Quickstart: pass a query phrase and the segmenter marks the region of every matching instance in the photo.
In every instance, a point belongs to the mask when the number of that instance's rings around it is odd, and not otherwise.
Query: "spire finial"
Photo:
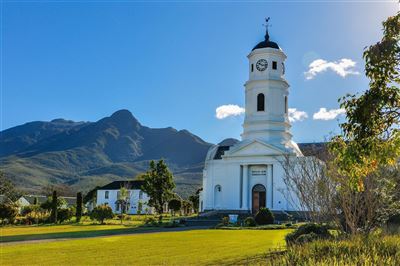
[[[269,41],[269,34],[268,29],[271,25],[269,23],[270,17],[266,17],[268,18],[265,18],[265,24],[262,25],[266,28],[266,32],[265,39],[267,41]]]

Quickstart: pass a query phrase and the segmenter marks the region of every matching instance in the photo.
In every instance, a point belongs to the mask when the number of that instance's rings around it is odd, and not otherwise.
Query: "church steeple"
[[[288,117],[288,104],[289,85],[284,77],[284,62],[287,57],[275,42],[270,41],[269,30],[268,32],[270,18],[266,18],[264,26],[266,27],[265,40],[259,43],[251,52],[248,56],[249,62],[249,79],[245,85],[245,120],[243,126],[242,140],[254,140],[256,139],[279,146],[286,146],[287,143],[291,142],[290,125]]]

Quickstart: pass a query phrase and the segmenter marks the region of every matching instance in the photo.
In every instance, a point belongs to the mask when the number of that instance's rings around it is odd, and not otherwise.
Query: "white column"
[[[249,195],[248,191],[249,193],[248,185],[249,181],[248,174],[248,165],[243,165],[243,207],[242,205],[243,210],[249,210],[249,205],[248,201]]]

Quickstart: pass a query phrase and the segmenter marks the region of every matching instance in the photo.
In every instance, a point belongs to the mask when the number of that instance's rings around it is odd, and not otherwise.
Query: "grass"
[[[140,215],[136,216],[130,216],[123,221],[123,225],[118,218],[106,220],[106,225],[96,224],[87,217],[83,217],[81,223],[73,223],[58,225],[50,224],[46,225],[14,226],[10,226],[0,227],[0,243],[20,241],[31,240],[57,239],[64,238],[75,238],[114,235],[131,233],[138,231],[147,231],[152,230],[154,226],[144,226],[144,221],[146,217],[150,217],[150,215]],[[163,219],[163,226],[167,225],[175,218],[180,218],[178,217],[173,217],[166,215]]]
[[[275,255],[270,254],[269,258],[262,258],[257,261],[257,264],[276,265],[364,265],[400,265],[400,235],[382,236],[371,236],[356,236],[348,239],[322,240],[314,241],[307,244],[290,246],[287,251]]]
[[[31,226],[19,226],[5,227],[0,229],[0,243],[9,242],[31,240],[55,239],[64,238],[73,238],[88,237],[110,235],[130,233],[139,229],[139,225],[136,226],[132,225],[81,225],[53,225]],[[146,228],[147,230],[151,230],[151,228]]]
[[[117,236],[50,242],[23,244],[13,244],[3,245],[0,251],[1,265],[91,265],[99,264],[104,265],[120,264],[125,265],[161,265],[165,264],[172,265],[234,264],[239,260],[244,261],[263,254],[270,249],[281,248],[285,246],[284,237],[291,230],[264,230],[260,231],[254,230],[192,230],[181,232],[171,232]]]

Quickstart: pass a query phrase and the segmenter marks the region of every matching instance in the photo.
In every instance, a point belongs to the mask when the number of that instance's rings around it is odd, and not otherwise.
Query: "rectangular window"
[[[277,63],[278,62],[274,61],[272,63],[272,69],[276,70],[277,68]]]
[[[254,64],[251,64],[251,72],[255,71],[254,70]]]
[[[109,199],[109,191],[105,191],[105,199]]]

